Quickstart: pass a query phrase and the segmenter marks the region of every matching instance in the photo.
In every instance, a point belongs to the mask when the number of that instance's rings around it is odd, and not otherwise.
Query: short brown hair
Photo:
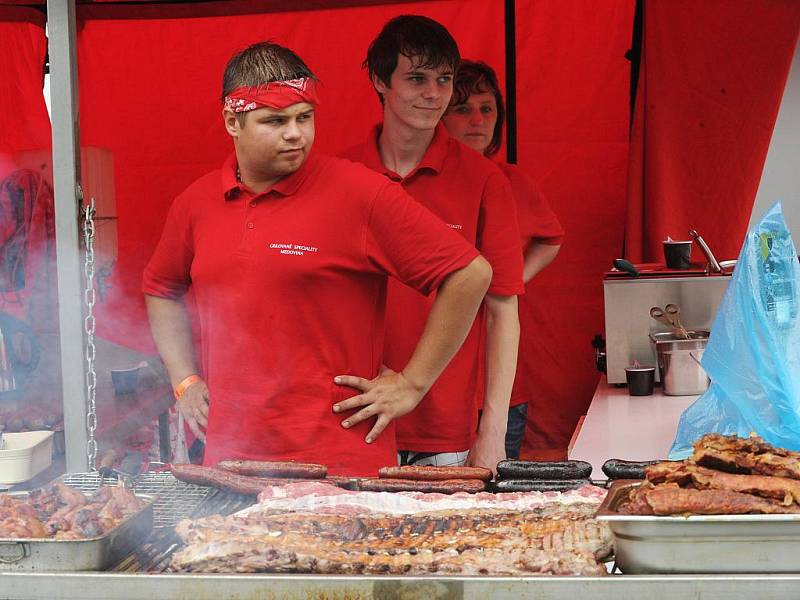
[[[495,99],[497,107],[497,119],[491,141],[485,152],[485,156],[491,156],[497,153],[502,143],[502,133],[505,115],[504,100],[500,90],[495,71],[484,62],[465,60],[461,61],[458,71],[455,77],[453,93],[450,103],[450,107],[466,103],[471,95],[482,93],[492,93]]]
[[[397,69],[398,56],[402,54],[410,59],[415,58],[419,59],[418,67],[435,69],[443,65],[453,68],[454,74],[460,62],[460,53],[456,42],[447,29],[435,20],[419,15],[400,15],[387,22],[377,37],[373,40],[368,49],[366,59],[361,67],[366,67],[371,81],[376,77],[388,86],[393,72]]]
[[[254,44],[234,55],[228,62],[222,79],[222,100],[235,89],[246,86],[257,86],[276,81],[288,81],[300,78],[307,78],[316,79],[316,77],[299,56],[289,49],[269,41]]]

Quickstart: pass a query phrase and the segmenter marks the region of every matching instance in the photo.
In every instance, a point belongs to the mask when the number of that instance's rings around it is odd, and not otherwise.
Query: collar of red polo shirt
[[[317,106],[319,102],[316,91],[316,81],[310,78],[299,78],[291,80],[270,82],[256,86],[245,86],[233,90],[226,96],[224,101],[225,107],[236,113],[243,113],[266,107],[280,110],[297,103],[304,102]]]

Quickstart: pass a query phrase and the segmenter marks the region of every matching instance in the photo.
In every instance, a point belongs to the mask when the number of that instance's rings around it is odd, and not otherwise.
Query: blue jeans
[[[506,436],[505,441],[506,453],[507,459],[518,459],[520,454],[521,447],[525,432],[528,412],[528,404],[525,403],[509,407]]]

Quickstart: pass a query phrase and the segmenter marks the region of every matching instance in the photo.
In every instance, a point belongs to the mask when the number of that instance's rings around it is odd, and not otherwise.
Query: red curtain
[[[661,242],[668,236],[686,240],[689,227],[699,230],[720,260],[738,257],[748,223],[800,28],[800,3],[786,0],[709,0],[701,1],[645,2],[643,54],[632,137],[628,183],[625,256],[636,262],[663,262]],[[695,247],[695,260],[703,259]]]
[[[537,181],[567,232],[562,249],[555,261],[529,284],[520,311],[523,335],[520,346],[520,359],[527,374],[522,386],[531,402],[524,455],[540,454],[547,449],[564,453],[579,417],[586,412],[598,379],[590,339],[603,329],[602,275],[622,248],[625,201],[625,182],[628,146],[630,63],[623,57],[631,42],[634,0],[580,1],[569,2],[517,0],[518,145],[520,165]]]
[[[44,14],[34,8],[0,7],[0,79],[2,90],[0,94],[0,180],[18,167],[18,152],[30,150],[48,150],[50,146],[50,129],[49,120],[43,96],[44,65],[47,48],[44,28],[45,24]]]
[[[269,38],[295,49],[322,80],[315,148],[333,154],[361,141],[380,118],[379,102],[361,66],[368,44],[388,19],[399,14],[425,14],[441,22],[454,34],[465,57],[481,57],[504,71],[503,9],[496,0],[444,0],[322,9],[321,1],[317,10],[262,13],[264,2],[228,2],[193,4],[136,6],[79,5],[78,47],[81,143],[113,158],[113,176],[118,234],[118,258],[98,318],[98,329],[105,338],[145,351],[153,350],[139,289],[141,273],[160,235],[165,214],[173,198],[198,176],[220,165],[233,146],[222,128],[220,94],[222,70],[231,54],[255,42]]]
[[[51,135],[49,119],[43,95],[44,67],[47,48],[44,27],[44,14],[34,9],[0,6],[0,80],[2,87],[0,94],[0,313],[8,314],[29,323],[40,333],[55,330],[56,306],[53,200],[49,184]]]

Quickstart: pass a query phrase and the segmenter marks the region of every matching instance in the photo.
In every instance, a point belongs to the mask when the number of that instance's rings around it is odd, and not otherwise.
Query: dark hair
[[[505,113],[503,96],[500,90],[495,71],[485,63],[478,61],[461,60],[454,82],[454,88],[449,107],[466,103],[472,94],[487,93],[493,93],[497,107],[497,119],[491,141],[485,152],[485,156],[491,156],[497,153],[501,145]]]
[[[228,62],[223,76],[222,87],[222,101],[232,91],[243,86],[257,86],[276,81],[287,81],[304,77],[315,79],[317,78],[304,62],[291,50],[270,41],[266,41],[252,45],[236,54]]]
[[[387,22],[377,37],[373,40],[368,49],[366,58],[362,66],[367,68],[371,82],[374,76],[388,86],[392,75],[397,66],[398,55],[402,54],[410,59],[418,59],[418,67],[435,69],[443,65],[451,67],[455,73],[460,61],[460,55],[457,44],[446,28],[435,20],[419,15],[400,15]]]

